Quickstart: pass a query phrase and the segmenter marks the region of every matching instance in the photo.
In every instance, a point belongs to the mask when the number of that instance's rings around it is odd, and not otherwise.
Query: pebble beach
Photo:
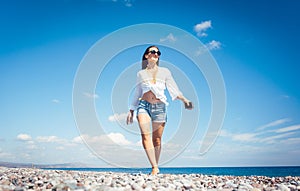
[[[15,191],[36,190],[67,191],[71,190],[82,191],[92,191],[97,190],[102,191],[117,191],[144,190],[151,191],[202,190],[248,190],[255,191],[264,190],[268,191],[274,190],[289,191],[300,190],[300,177],[291,177],[293,176],[281,177],[251,176],[222,176],[198,174],[159,174],[154,176],[140,173],[129,173],[103,172],[81,171],[51,170],[47,170],[31,168],[14,168],[0,167],[0,191]]]

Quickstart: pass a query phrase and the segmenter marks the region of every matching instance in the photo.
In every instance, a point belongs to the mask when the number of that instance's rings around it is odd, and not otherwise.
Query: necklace
[[[158,70],[158,67],[149,68],[147,67],[146,69],[147,73],[153,78],[149,81],[153,84],[156,84],[156,80],[157,82],[156,78]]]

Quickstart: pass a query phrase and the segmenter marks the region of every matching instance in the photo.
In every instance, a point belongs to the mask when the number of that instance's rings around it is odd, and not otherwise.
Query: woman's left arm
[[[166,85],[170,94],[172,98],[172,100],[178,99],[182,101],[185,105],[189,106],[190,104],[190,100],[189,100],[185,97],[184,97],[182,93],[179,89],[175,81],[172,76],[171,72],[168,69],[166,72]]]

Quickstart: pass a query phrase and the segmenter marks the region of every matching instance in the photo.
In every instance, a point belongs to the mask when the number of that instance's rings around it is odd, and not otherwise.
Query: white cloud
[[[119,133],[110,133],[106,135],[93,136],[87,135],[80,135],[82,136],[80,137],[76,137],[72,140],[77,143],[82,143],[82,142],[81,138],[87,143],[90,144],[95,144],[103,146],[109,145],[113,145],[113,143],[108,141],[110,140],[109,139],[114,142],[120,145],[132,145],[132,143],[128,140],[127,140],[123,134]]]
[[[73,138],[72,142],[80,144],[84,143],[83,142],[82,137],[80,136],[76,136],[78,137]]]
[[[222,48],[221,47],[221,42],[213,40],[212,41],[206,44],[206,47],[210,50],[214,50]]]
[[[132,143],[126,139],[124,135],[120,133],[111,133],[107,135],[110,139],[111,139],[116,143],[120,145],[131,145]]]
[[[227,131],[222,129],[223,130],[220,130],[219,136],[224,137],[230,137],[233,135]]]
[[[17,135],[17,140],[24,141],[31,141],[32,139],[30,135],[26,134],[21,134]]]
[[[97,0],[95,1],[102,2],[109,2],[118,3],[118,2],[123,4],[127,7],[132,7],[133,5],[134,0]]]
[[[56,136],[38,136],[36,140],[39,142],[49,143],[53,142],[51,143],[56,142],[62,142],[62,139],[60,139]]]
[[[100,97],[96,94],[93,94],[86,92],[83,93],[85,97],[86,96],[88,98],[96,99]]]
[[[264,132],[264,129],[277,126],[277,125],[281,125],[285,123],[290,121],[290,119],[286,118],[278,120],[269,123],[258,128],[256,133],[231,133],[225,130],[221,130],[220,136],[224,137],[228,137],[235,141],[243,142],[260,143],[272,144],[275,143],[290,143],[290,144],[294,143],[296,144],[299,140],[298,138],[292,137],[296,132],[294,131],[300,130],[300,125],[295,125],[277,129],[273,130],[265,130]]]
[[[123,113],[119,114],[117,112],[116,114],[109,116],[108,120],[112,122],[119,121],[125,121],[127,118],[127,113]]]
[[[206,47],[205,49],[205,44],[204,46],[197,48],[199,49],[195,51],[195,56],[199,56],[207,51]]]
[[[283,133],[291,131],[299,130],[300,129],[300,125],[292,125],[294,126],[290,126],[288,127],[282,128],[275,130],[274,131],[274,132],[279,133]]]
[[[166,41],[173,42],[177,41],[177,40],[173,34],[171,32],[168,36],[160,39],[160,42],[165,42]]]
[[[256,135],[257,137],[257,134],[251,133],[245,133],[241,134],[236,134],[232,135],[232,139],[235,141],[250,142],[256,142],[257,140]]]
[[[10,160],[14,158],[16,157],[12,154],[7,152],[5,152],[0,149],[0,158],[3,160]]]
[[[131,0],[125,0],[125,6],[128,7],[132,7],[133,5]]]
[[[57,104],[60,103],[60,100],[56,99],[53,99],[52,102]]]
[[[194,27],[194,31],[198,33],[196,34],[200,37],[208,36],[207,35],[205,32],[207,29],[212,28],[211,21],[209,20],[210,21],[205,21],[195,25]]]
[[[221,42],[214,40],[212,40],[212,41],[206,44],[201,47],[197,48],[199,49],[195,51],[195,56],[199,56],[208,51],[209,50],[215,50],[220,49],[222,45]]]
[[[73,141],[73,142],[78,143],[83,143],[83,141],[84,141],[90,144],[90,143],[95,144],[100,144],[105,143],[106,140],[105,139],[104,135],[94,136],[92,136],[85,134],[74,138]]]
[[[289,118],[284,118],[282,119],[278,119],[280,120],[273,121],[258,128],[257,130],[261,130],[272,127],[284,124],[291,121]]]
[[[24,145],[25,147],[24,148],[31,150],[39,149],[38,148],[38,147],[35,143],[31,136],[27,134],[21,134],[17,135],[17,140],[20,141],[24,142],[23,146]]]
[[[73,138],[73,140],[71,140],[65,139],[57,137],[58,136],[39,136],[34,140],[37,141],[39,143],[45,143],[50,144],[48,143],[55,144],[59,144],[60,146],[67,147],[72,147],[76,146],[77,141],[76,143]]]
[[[269,144],[271,144],[277,142],[278,140],[279,139],[287,137],[295,133],[291,133],[291,132],[289,133],[281,134],[277,135],[264,138],[259,141],[260,142],[265,142]]]

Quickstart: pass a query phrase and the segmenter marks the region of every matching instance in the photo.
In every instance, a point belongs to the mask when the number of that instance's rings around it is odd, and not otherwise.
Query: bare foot
[[[157,175],[159,172],[159,168],[157,166],[153,166],[155,167],[152,167],[152,170],[151,175]]]

